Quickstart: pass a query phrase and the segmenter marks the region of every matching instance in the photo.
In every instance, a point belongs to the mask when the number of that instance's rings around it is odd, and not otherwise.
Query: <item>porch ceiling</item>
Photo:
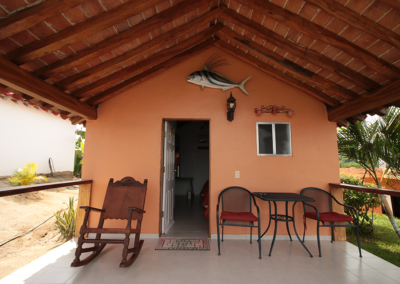
[[[0,50],[3,55],[0,59],[0,94],[60,115],[64,119],[70,119],[74,124],[97,118],[97,105],[185,60],[194,54],[215,45],[261,70],[300,89],[324,102],[328,108],[329,120],[345,125],[350,121],[365,119],[365,114],[385,114],[386,108],[391,105],[400,106],[400,4],[395,0],[366,1],[344,0],[273,0],[269,2],[262,0],[93,0],[0,0]]]

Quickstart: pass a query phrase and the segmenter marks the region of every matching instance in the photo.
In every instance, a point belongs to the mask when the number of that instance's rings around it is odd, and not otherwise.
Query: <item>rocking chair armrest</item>
[[[132,210],[137,212],[140,213],[145,213],[147,212],[143,210],[135,207],[129,207],[128,210]]]
[[[105,211],[104,209],[100,209],[88,206],[80,206],[80,209],[84,209],[86,211],[91,211],[91,210],[99,212],[105,212]]]

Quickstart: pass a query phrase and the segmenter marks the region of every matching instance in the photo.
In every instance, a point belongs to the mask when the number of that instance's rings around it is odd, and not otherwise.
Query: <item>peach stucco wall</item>
[[[153,234],[159,233],[161,161],[162,149],[162,119],[210,120],[210,227],[212,235],[216,233],[215,208],[219,192],[224,188],[235,185],[247,188],[251,191],[266,191],[299,192],[302,188],[312,186],[328,190],[328,183],[339,183],[339,170],[336,137],[336,124],[328,121],[326,107],[322,102],[303,92],[257,69],[217,48],[211,48],[155,77],[101,104],[98,110],[98,120],[88,121],[83,169],[83,179],[94,179],[91,203],[93,207],[101,207],[109,178],[120,179],[126,176],[132,176],[140,181],[149,179],[142,233]],[[218,72],[236,82],[252,76],[245,86],[250,95],[246,95],[236,88],[232,92],[237,101],[237,107],[234,122],[229,122],[226,118],[226,101],[229,96],[229,91],[224,93],[220,90],[207,88],[202,91],[200,87],[187,82],[187,76],[191,73],[202,69],[204,62],[215,52],[219,52],[231,65],[218,68]],[[256,151],[256,125],[257,121],[291,122],[293,157],[258,157]],[[254,108],[263,105],[284,105],[295,110],[294,116],[290,118],[285,114],[264,114],[258,117],[254,112]],[[260,201],[258,203],[262,212],[262,229],[266,226],[268,206]],[[226,233],[248,234],[248,228],[227,228]],[[297,205],[297,226],[302,233],[301,205]],[[284,224],[280,224],[278,233],[285,234]],[[240,179],[235,178],[234,171],[240,171]],[[90,222],[94,226],[94,218]]]

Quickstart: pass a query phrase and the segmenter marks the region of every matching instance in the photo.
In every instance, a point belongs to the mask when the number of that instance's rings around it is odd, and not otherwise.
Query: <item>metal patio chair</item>
[[[306,218],[312,219],[317,221],[317,239],[318,243],[319,255],[321,257],[320,235],[319,232],[320,227],[332,227],[331,242],[333,242],[333,227],[352,227],[356,228],[357,237],[359,252],[359,256],[362,257],[361,250],[359,235],[359,220],[358,213],[354,207],[340,203],[334,196],[327,192],[321,189],[317,188],[309,187],[302,190],[300,194],[313,198],[317,201],[313,205],[303,202],[304,214],[304,224],[303,243],[305,238],[306,224]],[[338,204],[345,207],[349,208],[354,211],[357,218],[356,225],[351,224],[354,220],[351,216],[344,214],[333,212],[332,207],[332,199]],[[348,222],[349,224],[342,224]]]
[[[244,188],[240,187],[228,187],[219,194],[217,208],[216,208],[218,243],[218,255],[220,255],[220,231],[219,227],[221,226],[222,230],[222,237],[221,241],[223,242],[223,238],[224,226],[235,226],[250,227],[250,243],[252,243],[252,230],[255,226],[258,230],[259,257],[261,260],[260,221],[260,212],[255,199],[251,192]],[[252,208],[253,202],[257,212],[257,217],[252,212]],[[257,225],[253,224],[257,221]],[[221,214],[219,213],[221,208]]]
[[[128,267],[136,260],[141,250],[144,241],[140,239],[141,225],[143,217],[145,200],[147,188],[147,179],[145,179],[143,184],[130,177],[126,177],[113,183],[113,179],[111,178],[108,185],[102,209],[99,209],[87,206],[81,206],[80,208],[86,210],[83,224],[80,230],[80,234],[74,260],[71,264],[72,268],[84,265],[88,263],[98,256],[107,244],[123,244],[122,260],[119,267]],[[103,228],[105,219],[114,219],[127,220],[127,224],[125,228]],[[88,228],[88,219],[90,211],[101,212],[99,223],[97,228]],[[117,239],[101,239],[102,233],[107,234],[124,234],[123,238]],[[130,234],[135,234],[134,247],[129,248],[130,238]],[[81,253],[93,252],[84,259],[80,260]],[[97,234],[94,239],[85,238],[85,234]],[[86,248],[81,247],[88,242],[94,244],[92,247]],[[136,228],[132,229],[130,223],[136,219]],[[128,259],[128,254],[132,254],[129,258]]]

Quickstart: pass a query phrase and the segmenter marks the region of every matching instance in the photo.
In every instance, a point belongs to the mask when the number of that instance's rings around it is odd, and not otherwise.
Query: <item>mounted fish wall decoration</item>
[[[218,73],[214,71],[214,72],[210,71],[218,67],[227,65],[231,65],[224,59],[219,59],[221,55],[214,53],[211,57],[207,59],[204,66],[202,71],[198,71],[194,72],[188,76],[189,78],[188,82],[198,85],[200,85],[202,90],[206,87],[220,89],[224,92],[225,91],[233,88],[238,87],[247,95],[249,95],[245,89],[244,84],[252,77],[248,77],[239,84],[232,81]]]

